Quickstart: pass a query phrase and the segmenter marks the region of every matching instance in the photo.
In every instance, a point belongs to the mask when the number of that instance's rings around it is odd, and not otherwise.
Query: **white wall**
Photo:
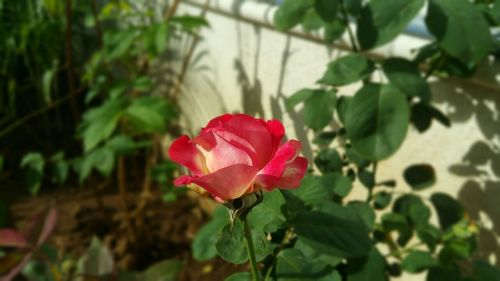
[[[202,32],[203,39],[196,48],[196,60],[190,67],[180,100],[185,123],[192,135],[211,118],[225,112],[243,112],[265,118],[277,118],[284,122],[288,136],[305,140],[312,135],[303,125],[300,112],[285,112],[283,105],[284,98],[305,87],[313,87],[316,80],[321,77],[328,62],[343,54],[341,50],[328,48],[313,40],[306,39],[299,32],[297,36],[291,36],[275,31],[269,25],[274,9],[264,4],[252,3],[228,0],[212,0],[213,9],[206,15],[211,27]],[[500,264],[500,132],[500,90],[497,64],[481,67],[479,76],[466,80],[447,79],[431,82],[435,105],[448,114],[453,126],[449,129],[434,122],[431,129],[422,135],[411,129],[401,149],[392,157],[380,163],[378,179],[396,179],[401,190],[409,190],[402,178],[402,172],[408,165],[416,163],[430,163],[435,167],[438,179],[435,188],[423,193],[424,198],[437,190],[457,196],[464,205],[472,218],[481,220],[484,224],[480,234],[480,256]],[[426,44],[422,39],[402,35],[395,43],[375,51],[374,56],[394,55],[410,57],[410,48]],[[200,14],[199,6],[191,4],[205,2],[200,0],[192,0],[183,4],[179,13]],[[353,94],[360,85],[353,85],[340,89],[341,94]],[[355,186],[354,197],[365,198],[364,187]],[[310,159],[315,148],[305,145],[304,154]],[[238,20],[228,14],[238,12],[243,19]],[[466,159],[472,159],[473,164],[466,164]],[[403,280],[411,280],[406,275]]]

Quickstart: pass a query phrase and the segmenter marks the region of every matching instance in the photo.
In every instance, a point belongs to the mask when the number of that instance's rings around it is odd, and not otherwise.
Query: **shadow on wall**
[[[479,258],[488,259],[493,256],[496,261],[497,266],[500,266],[500,247],[498,240],[500,233],[500,116],[500,97],[495,91],[476,86],[474,87],[453,80],[453,83],[441,83],[434,85],[436,102],[447,107],[449,119],[454,123],[474,122],[481,132],[477,139],[468,150],[464,152],[461,162],[450,166],[449,171],[453,174],[467,179],[459,190],[458,199],[464,206],[470,218],[481,223],[479,237],[478,250],[477,254]]]
[[[215,78],[215,74],[209,59],[209,51],[201,39],[197,44],[193,55],[188,66],[184,80],[180,89],[181,92],[179,102],[181,109],[185,114],[182,115],[185,128],[199,128],[205,125],[206,121],[214,117],[213,113],[228,112],[223,97],[216,87]],[[155,66],[152,74],[155,78],[155,88],[158,95],[166,95],[177,81],[185,58],[192,42],[187,36],[173,43],[172,50],[182,50],[178,52],[171,51],[166,53]]]
[[[261,42],[261,26],[253,25],[256,39],[254,58],[253,81],[248,75],[248,73],[243,63],[243,50],[241,26],[239,21],[236,21],[238,53],[238,57],[234,61],[234,66],[237,73],[237,81],[240,86],[241,94],[242,108],[244,113],[265,118],[274,118],[282,121],[284,113],[282,109],[284,104],[285,96],[282,90],[285,79],[285,75],[288,59],[290,56],[290,36],[287,35],[285,47],[282,53],[280,70],[278,83],[277,85],[276,94],[270,96],[269,100],[272,116],[266,116],[263,106],[262,94],[263,90],[261,81],[259,77],[259,66]],[[312,148],[307,140],[307,129],[304,124],[301,112],[291,110],[287,112],[292,122],[297,138],[303,141],[303,149],[302,153],[309,159],[313,158]]]

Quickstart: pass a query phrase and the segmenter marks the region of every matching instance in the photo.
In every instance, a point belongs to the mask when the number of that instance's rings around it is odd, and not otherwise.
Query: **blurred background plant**
[[[163,55],[164,61],[177,55],[169,46],[169,42],[186,38],[196,38],[197,30],[208,25],[202,16],[174,16],[179,1],[114,1],[30,0],[14,1],[0,0],[0,119],[0,178],[3,192],[23,196],[28,192],[35,196],[50,186],[78,184],[93,189],[95,202],[103,213],[107,208],[100,193],[116,190],[120,195],[120,222],[126,234],[127,244],[134,245],[147,233],[143,226],[144,211],[152,196],[152,186],[158,187],[164,200],[172,202],[180,191],[172,189],[171,179],[176,167],[163,157],[161,138],[170,132],[176,132],[178,113],[174,91],[154,92],[155,80],[151,70],[156,60]],[[6,227],[9,221],[6,202],[1,201],[0,227]],[[140,199],[130,203],[129,189],[140,190]],[[182,84],[182,74],[172,70],[169,80]],[[30,273],[24,273],[31,280],[43,280],[34,275],[37,270],[32,268]],[[2,263],[1,275],[12,269],[13,264]],[[25,182],[27,192],[18,188],[19,182]],[[63,280],[54,277],[45,280]]]

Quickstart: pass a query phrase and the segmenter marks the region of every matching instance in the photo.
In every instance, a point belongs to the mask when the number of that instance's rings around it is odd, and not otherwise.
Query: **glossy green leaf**
[[[402,92],[411,97],[418,97],[422,101],[428,103],[431,99],[431,92],[428,84],[421,75],[417,65],[410,61],[400,58],[391,58],[384,61],[383,66],[383,70],[390,82]]]
[[[308,10],[314,6],[314,0],[285,0],[279,8],[274,15],[274,23],[278,30],[284,31],[294,27],[299,23],[305,15]]]
[[[322,78],[317,82],[319,83],[334,86],[341,86],[350,84],[361,80],[368,77],[375,69],[373,62],[362,55],[353,53],[342,57],[335,60],[329,64],[327,69]]]
[[[403,175],[406,182],[413,190],[418,191],[426,189],[434,185],[436,181],[436,177],[434,169],[431,165],[427,164],[415,164],[406,168]]]
[[[303,201],[307,205],[315,205],[323,201],[328,200],[330,194],[327,188],[325,187],[324,182],[322,177],[307,175],[303,179],[299,188],[289,191]]]
[[[375,208],[380,210],[386,208],[391,202],[392,198],[392,194],[384,191],[382,191],[377,193],[376,193],[373,199],[373,203]]]
[[[325,22],[329,22],[332,21],[337,18],[338,2],[338,0],[315,0],[315,6],[314,6],[316,11]]]
[[[445,230],[462,219],[464,215],[464,210],[460,203],[453,198],[449,195],[442,193],[434,193],[431,197],[431,201],[435,208],[437,212],[441,228]]]
[[[324,33],[323,31],[324,40],[327,44],[331,44],[335,41],[341,38],[344,33],[346,29],[346,27],[344,23],[338,19],[337,19],[330,22],[324,24]]]
[[[351,180],[347,177],[339,173],[334,173],[332,174],[327,174],[322,177],[324,184],[330,185],[332,189],[334,194],[341,197],[345,197],[349,194],[352,189],[352,184]]]
[[[442,234],[441,230],[436,227],[436,226],[430,224],[426,224],[424,225],[420,225],[417,229],[417,235],[420,240],[426,244],[430,251],[434,252],[438,243],[440,242]]]
[[[231,263],[237,264],[241,264],[245,263],[248,259],[246,250],[245,246],[243,224],[237,219],[232,227],[229,223],[224,227],[220,233],[217,238],[216,245],[217,254],[222,258],[227,261]]]
[[[426,23],[429,30],[437,39],[440,46],[446,50],[450,55],[464,62],[474,64],[485,58],[492,48],[492,39],[488,24],[485,18],[469,0],[431,0],[429,2]]]
[[[349,272],[348,279],[350,281],[380,281],[389,280],[385,272],[386,262],[384,258],[381,254],[376,247],[372,247],[370,251],[366,257],[349,260],[349,264],[348,271]]]
[[[291,110],[297,105],[304,102],[311,97],[315,90],[311,89],[302,89],[290,96],[291,97],[286,98],[285,103],[286,108],[289,112]]]
[[[412,273],[418,273],[438,265],[438,263],[432,256],[429,252],[418,250],[411,250],[406,257],[402,260],[401,266],[403,270]]]
[[[309,32],[317,30],[323,27],[324,22],[323,21],[316,11],[312,9],[311,9],[306,12],[306,13],[302,19],[301,24],[303,28],[306,32]]]
[[[371,49],[385,44],[389,42],[402,32],[410,22],[418,13],[423,6],[425,2],[424,0],[371,0],[368,4],[363,7],[358,23],[357,32],[357,37],[362,49]]]
[[[284,223],[286,219],[284,215],[281,210],[282,206],[285,204],[285,200],[283,196],[279,191],[280,190],[275,189],[274,191],[268,192],[263,193],[263,201],[252,209],[247,218],[248,222],[255,230],[258,229],[262,230],[266,232],[273,232]]]
[[[318,168],[322,173],[327,173],[341,171],[343,164],[343,162],[340,156],[340,155],[335,149],[331,148],[327,148],[320,151],[316,156],[314,160],[314,162]]]
[[[217,255],[217,251],[215,246],[218,233],[219,233],[228,222],[228,214],[224,207],[220,207],[215,210],[212,220],[204,225],[198,232],[191,246],[194,259],[202,261],[207,260],[215,257]]]
[[[336,106],[336,92],[333,90],[326,91],[324,90],[314,90],[313,94],[305,101],[303,112],[304,120],[305,124],[310,128],[314,130],[319,130],[325,127],[332,121],[333,117],[334,110]]]
[[[382,160],[393,154],[401,145],[406,135],[409,122],[409,108],[404,95],[397,89],[391,85],[367,84],[355,94],[353,99],[349,104],[345,125],[348,136],[351,140],[353,148],[364,157],[369,160]]]
[[[307,212],[302,212],[297,215],[292,223],[297,234],[308,245],[323,253],[340,257],[355,257],[365,255],[369,250],[371,246],[371,242],[365,227],[359,220],[347,220],[339,217],[334,214],[328,214],[317,211],[311,211]]]
[[[324,146],[328,145],[334,140],[337,135],[337,133],[332,131],[325,131],[321,132],[314,137],[312,142],[317,145],[324,145]]]
[[[364,228],[359,231],[367,230],[371,231],[374,227],[375,223],[375,213],[368,203],[359,201],[352,201],[344,206],[334,202],[329,202],[324,204],[320,206],[319,210],[325,213],[329,214],[334,215],[339,218],[354,222],[360,223]]]
[[[341,281],[340,275],[331,267],[323,263],[309,259],[303,255],[303,253],[297,249],[286,249],[280,252],[277,257],[276,273],[278,280],[289,281],[314,281],[318,280],[325,281]]]

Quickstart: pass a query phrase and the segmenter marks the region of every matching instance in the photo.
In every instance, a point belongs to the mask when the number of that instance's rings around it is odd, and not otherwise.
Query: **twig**
[[[65,48],[67,71],[67,81],[69,89],[70,103],[72,111],[75,124],[79,122],[79,115],[76,100],[76,95],[74,82],[73,71],[74,66],[73,63],[72,33],[72,0],[66,0],[66,44]]]
[[[136,237],[131,221],[131,217],[127,200],[126,182],[125,169],[126,171],[125,163],[125,159],[123,156],[119,156],[118,161],[118,169],[117,174],[119,189],[120,196],[125,217],[125,225],[127,229],[130,241],[132,242],[136,241]]]
[[[197,44],[199,40],[198,32],[195,32],[192,37],[193,37],[190,47],[186,56],[183,61],[180,74],[179,75],[170,93],[170,96],[175,100],[178,96],[180,93],[180,88],[184,80],[190,62]],[[200,17],[204,17],[208,9],[210,4],[210,0],[206,0],[205,4],[202,9],[202,11],[200,15]]]
[[[169,20],[175,13],[178,7],[178,5],[180,2],[180,0],[174,0],[172,4],[167,10],[165,13],[164,18],[165,20]]]
[[[357,53],[358,51],[359,53],[359,49],[356,43],[353,31],[352,30],[349,21],[348,14],[343,1],[340,1],[340,6],[341,12],[343,16],[344,23],[347,29],[349,37],[351,44],[352,50]]]
[[[71,94],[69,94],[53,102],[45,107],[39,109],[30,113],[25,116],[20,118],[11,124],[0,132],[0,138],[1,138],[8,134],[9,132],[22,125],[26,122],[35,117],[55,107],[72,98]],[[76,92],[77,95],[83,92],[83,88],[82,88],[77,91]]]

